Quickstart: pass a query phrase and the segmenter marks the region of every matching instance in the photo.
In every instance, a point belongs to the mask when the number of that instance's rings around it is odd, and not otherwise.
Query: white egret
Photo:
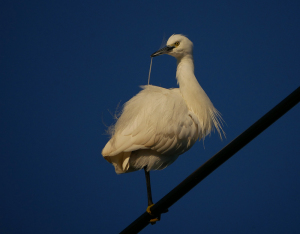
[[[149,170],[160,170],[165,168],[171,164],[182,154],[191,148],[196,141],[201,139],[211,132],[214,127],[217,130],[221,138],[224,133],[222,129],[222,118],[204,91],[199,84],[194,74],[193,47],[193,43],[185,36],[178,34],[174,34],[168,39],[166,47],[159,50],[150,56],[153,57],[164,54],[169,54],[177,59],[177,68],[176,77],[180,88],[168,89],[150,85],[142,86],[143,90],[131,99],[125,104],[122,112],[111,132],[111,138],[104,148],[102,152],[103,157],[114,166],[117,174],[132,172],[137,170],[144,169],[146,176],[148,196],[148,208],[153,205],[151,193]]]

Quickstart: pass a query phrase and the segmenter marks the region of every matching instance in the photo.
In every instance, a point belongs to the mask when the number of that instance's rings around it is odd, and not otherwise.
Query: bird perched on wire
[[[165,54],[171,55],[177,59],[177,68],[176,77],[180,88],[168,89],[150,85],[142,86],[143,90],[135,96],[125,103],[122,113],[113,127],[111,133],[111,138],[104,148],[102,152],[103,157],[114,166],[117,174],[131,172],[144,169],[147,183],[148,199],[148,207],[147,211],[150,213],[150,207],[153,205],[151,191],[149,170],[160,170],[165,168],[171,164],[182,154],[191,148],[196,141],[202,139],[215,128],[218,132],[221,138],[224,133],[222,129],[222,118],[204,91],[199,84],[194,74],[193,47],[193,43],[186,37],[180,34],[174,34],[168,39],[166,47],[159,50],[150,56],[153,57]]]

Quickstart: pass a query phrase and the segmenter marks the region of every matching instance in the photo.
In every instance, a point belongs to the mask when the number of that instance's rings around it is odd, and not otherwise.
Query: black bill
[[[160,56],[158,55],[166,54],[171,51],[172,51],[174,47],[172,46],[167,46],[157,51],[150,56],[151,57]]]

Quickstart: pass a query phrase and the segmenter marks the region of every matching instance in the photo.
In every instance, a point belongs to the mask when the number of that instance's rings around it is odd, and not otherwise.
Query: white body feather
[[[214,107],[209,98],[199,84],[194,74],[194,67],[192,53],[192,44],[186,37],[179,35],[174,35],[168,40],[168,44],[180,37],[183,45],[191,46],[191,50],[184,54],[180,51],[176,53],[170,54],[177,58],[177,71],[176,75],[179,85],[179,89],[167,89],[151,85],[143,86],[143,90],[125,104],[124,108],[120,117],[114,127],[112,137],[103,149],[102,154],[106,160],[114,165],[117,174],[139,170],[145,167],[148,170],[158,170],[163,169],[172,163],[182,154],[191,148],[196,141],[206,136],[215,126],[221,137],[221,130],[224,135],[220,122],[222,120],[218,112]]]

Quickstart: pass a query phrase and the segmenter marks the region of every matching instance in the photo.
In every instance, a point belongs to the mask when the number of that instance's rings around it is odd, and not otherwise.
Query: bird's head
[[[158,55],[166,54],[170,55],[178,59],[183,57],[186,55],[192,55],[193,49],[193,43],[186,37],[180,34],[174,34],[168,39],[167,44],[167,45],[163,48],[157,51],[150,56],[151,57],[160,56]]]

